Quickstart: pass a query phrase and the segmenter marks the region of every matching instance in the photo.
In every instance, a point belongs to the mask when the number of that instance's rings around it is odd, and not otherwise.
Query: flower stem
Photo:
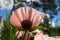
[[[21,39],[21,40],[25,40],[25,37],[27,32],[26,30],[24,34]]]

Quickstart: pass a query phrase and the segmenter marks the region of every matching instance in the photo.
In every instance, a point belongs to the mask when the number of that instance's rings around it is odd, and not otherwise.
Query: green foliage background
[[[4,22],[4,28],[1,29],[3,29],[1,35],[1,40],[17,40],[15,33],[16,33],[17,29],[10,24],[10,14],[6,14],[8,15],[8,18],[2,22]]]

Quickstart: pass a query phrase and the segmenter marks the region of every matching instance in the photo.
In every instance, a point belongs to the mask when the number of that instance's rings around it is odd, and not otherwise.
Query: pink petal
[[[20,39],[23,35],[24,32],[22,31],[19,32],[18,30],[16,33],[17,38]]]
[[[20,8],[16,10],[15,13],[19,20],[22,21],[23,21],[23,17],[22,10],[21,9],[23,8]]]
[[[39,34],[41,35],[36,34],[36,37],[35,35],[34,40],[43,40],[43,35]]]
[[[57,40],[53,37],[49,37],[50,40]]]
[[[16,25],[18,29],[19,27],[17,26],[21,26],[21,24],[19,20],[15,15],[16,14],[13,14],[10,19],[11,24],[16,27]]]
[[[21,12],[24,20],[28,18],[27,17],[25,7],[21,7]]]
[[[43,40],[49,40],[49,37],[45,35],[43,35]]]
[[[26,11],[25,15],[26,13],[26,18],[29,19],[30,15],[28,14],[32,14],[28,12],[30,12],[30,7],[26,7],[25,11]]]
[[[31,16],[29,17],[31,17],[30,19],[32,22],[34,18],[37,13],[35,9],[32,8]]]
[[[39,18],[38,18],[36,23],[35,24],[36,26],[40,24],[43,18],[43,15],[39,15]]]
[[[35,18],[34,16],[32,23],[33,21],[32,27],[33,27],[37,26],[34,24],[37,22],[38,16],[36,13]]]
[[[50,36],[46,34],[46,35],[43,36],[48,37]]]
[[[34,12],[37,14],[34,15],[33,22],[33,27],[38,26],[44,17],[45,16],[41,13],[43,12],[39,13],[38,11]]]

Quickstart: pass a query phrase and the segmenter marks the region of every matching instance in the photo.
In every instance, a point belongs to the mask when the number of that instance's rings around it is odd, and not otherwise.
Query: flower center
[[[25,20],[21,22],[21,24],[24,30],[25,29],[31,29],[32,25],[32,22],[29,20]]]

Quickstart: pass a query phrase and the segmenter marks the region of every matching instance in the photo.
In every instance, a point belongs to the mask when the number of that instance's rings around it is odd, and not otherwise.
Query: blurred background
[[[40,12],[44,12],[46,15],[44,19],[45,20],[42,20],[41,24],[36,28],[32,29],[35,30],[36,29],[43,30],[44,34],[49,34],[49,36],[60,36],[60,17],[59,19],[60,15],[60,0],[0,0],[0,39],[3,40],[17,40],[16,36],[15,35],[15,34],[18,29],[17,29],[13,27],[12,26],[9,21],[11,15],[13,11],[14,11],[20,7],[24,7],[22,6],[26,7],[29,6],[39,11]]]

